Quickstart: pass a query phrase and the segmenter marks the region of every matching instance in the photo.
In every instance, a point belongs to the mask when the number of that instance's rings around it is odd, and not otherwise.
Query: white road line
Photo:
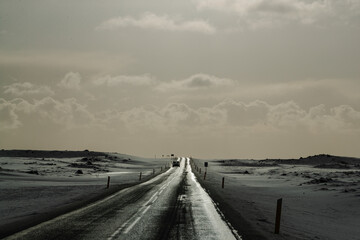
[[[142,217],[137,217],[136,220],[123,232],[126,234],[130,231],[141,218]]]
[[[157,196],[158,192],[155,192],[152,196],[143,206],[147,206],[150,202],[154,202],[152,200]]]
[[[142,213],[143,216],[147,211],[148,211],[151,206],[151,205],[147,207]]]
[[[118,228],[108,239],[107,237],[107,240],[111,240],[119,233],[122,228]]]
[[[129,226],[125,229],[124,234],[127,234],[137,223],[145,213],[149,210],[151,206],[158,198],[165,188],[169,186],[171,182],[176,178],[174,176],[169,182],[160,187],[160,189],[153,194],[148,201],[146,201],[144,205],[129,219],[118,228],[107,240],[111,240],[115,238],[126,226]],[[135,219],[135,216],[139,215],[140,213],[140,216],[136,217]],[[132,222],[130,225],[128,224],[131,222]]]
[[[152,203],[153,203],[159,198],[157,197],[153,199]]]

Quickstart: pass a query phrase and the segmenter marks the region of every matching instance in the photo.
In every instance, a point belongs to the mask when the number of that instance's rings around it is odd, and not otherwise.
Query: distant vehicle
[[[173,160],[172,166],[175,167],[180,167],[180,160],[179,159],[177,160]]]

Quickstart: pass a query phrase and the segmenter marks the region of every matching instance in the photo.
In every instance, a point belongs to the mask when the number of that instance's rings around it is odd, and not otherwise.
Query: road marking
[[[130,231],[141,218],[142,217],[137,217],[136,220],[123,232],[126,234]]]
[[[127,226],[127,227],[123,233],[126,234],[139,222],[142,217],[150,208],[155,202],[161,194],[170,184],[174,179],[175,181],[176,176],[174,176],[171,180],[164,184],[151,196],[149,200],[145,202],[139,210],[129,219],[118,228],[111,236],[106,239],[108,240],[112,240],[117,237],[123,229]]]
[[[158,192],[155,192],[152,196],[143,206],[147,206],[150,202],[153,202],[152,199],[155,198]]]
[[[148,211],[151,206],[151,205],[147,207],[142,213],[143,216],[147,211]]]

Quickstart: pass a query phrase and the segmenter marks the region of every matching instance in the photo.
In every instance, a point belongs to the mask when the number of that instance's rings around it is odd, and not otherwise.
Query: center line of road
[[[170,184],[175,178],[174,176],[168,183],[166,183],[160,187],[160,189],[153,194],[148,201],[146,201],[144,205],[129,219],[118,228],[107,240],[111,240],[115,238],[126,226],[129,226],[125,229],[124,234],[127,234],[137,223],[141,218],[150,208],[153,203],[158,199],[159,195],[163,192],[165,188],[167,188]],[[137,217],[135,219],[135,216],[139,216]],[[128,224],[131,223],[130,225]]]
[[[142,217],[137,217],[136,220],[123,232],[126,234],[130,231],[141,218]]]
[[[146,213],[149,209],[151,206],[148,206],[142,213],[142,215]]]

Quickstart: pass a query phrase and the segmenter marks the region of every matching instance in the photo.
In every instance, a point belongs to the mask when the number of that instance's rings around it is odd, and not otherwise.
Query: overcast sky
[[[150,156],[174,153],[178,155],[206,158],[281,158],[305,156],[322,153],[360,157],[360,0],[115,0],[100,1],[90,0],[1,0],[0,5],[0,149],[53,149],[113,151],[141,156]]]

